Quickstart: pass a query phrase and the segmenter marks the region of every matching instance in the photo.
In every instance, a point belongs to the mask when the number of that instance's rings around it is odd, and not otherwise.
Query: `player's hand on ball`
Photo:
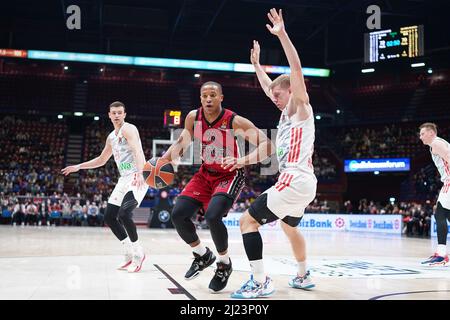
[[[221,167],[226,170],[233,171],[237,169],[241,168],[245,166],[245,164],[242,158],[227,157],[223,159]]]

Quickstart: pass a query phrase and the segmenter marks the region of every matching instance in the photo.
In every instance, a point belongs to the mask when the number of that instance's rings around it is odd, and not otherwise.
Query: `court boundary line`
[[[450,292],[450,290],[426,290],[422,291],[411,291],[394,293],[382,295],[377,296],[367,299],[370,300],[377,300],[384,297],[400,295],[405,295],[418,293],[422,293],[441,292]]]
[[[182,286],[172,277],[163,269],[158,265],[157,264],[153,264],[158,270],[166,276],[169,280],[191,300],[197,300],[193,295]]]

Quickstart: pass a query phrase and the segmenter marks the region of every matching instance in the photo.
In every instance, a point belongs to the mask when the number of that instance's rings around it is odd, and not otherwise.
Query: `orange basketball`
[[[144,166],[143,172],[143,176],[146,182],[149,186],[153,188],[160,189],[166,187],[172,183],[174,179],[174,169],[171,163],[163,158],[155,157],[146,162]]]

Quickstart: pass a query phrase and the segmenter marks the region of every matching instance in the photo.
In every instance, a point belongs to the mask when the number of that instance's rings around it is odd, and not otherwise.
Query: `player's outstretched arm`
[[[309,98],[306,90],[306,86],[299,56],[296,49],[292,43],[285,29],[281,8],[278,13],[275,9],[271,9],[267,16],[272,24],[265,24],[268,30],[279,38],[286,56],[291,70],[290,79],[292,95],[293,99],[297,102],[296,105],[301,104],[309,104]]]
[[[61,170],[61,173],[65,175],[66,176],[71,173],[76,172],[77,172],[81,169],[91,169],[103,166],[109,160],[112,155],[112,148],[109,141],[109,138],[107,138],[104,149],[103,150],[101,154],[97,157],[89,161],[76,165],[66,167]]]
[[[186,150],[189,146],[194,136],[194,125],[196,114],[196,110],[192,110],[186,117],[185,122],[185,126],[177,141],[169,147],[169,148],[166,152],[162,157],[162,158],[167,160],[171,162],[175,161],[183,155]]]
[[[238,168],[241,168],[247,165],[255,164],[259,162],[263,161],[273,154],[275,149],[270,139],[249,120],[240,116],[236,116],[233,121],[233,127],[235,134],[241,136],[257,148],[247,155],[240,158],[228,157],[224,158],[222,166],[225,169],[232,171]]]
[[[259,82],[263,90],[268,97],[273,101],[273,96],[270,90],[270,86],[272,82],[270,78],[263,69],[261,65],[260,64],[260,46],[258,42],[259,41],[253,40],[253,48],[251,49],[250,58],[251,62],[255,69],[256,74]]]

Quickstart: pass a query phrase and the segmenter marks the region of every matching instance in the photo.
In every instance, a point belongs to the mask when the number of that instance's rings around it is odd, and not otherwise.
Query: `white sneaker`
[[[304,276],[298,276],[298,275],[289,281],[289,286],[293,288],[302,289],[311,289],[315,287],[315,285],[313,282],[309,272],[308,270]]]
[[[126,253],[124,256],[124,260],[123,261],[117,268],[119,270],[127,270],[128,268],[132,263],[133,256],[131,252],[130,253]]]
[[[252,299],[262,297],[267,297],[273,294],[275,290],[272,279],[266,275],[266,279],[264,283],[260,283],[254,280],[253,275],[251,277],[240,289],[236,291],[231,294],[231,298],[242,299]]]
[[[132,262],[131,263],[128,267],[127,270],[129,273],[133,273],[141,271],[142,265],[146,257],[144,253],[139,254],[135,253],[133,256]]]

